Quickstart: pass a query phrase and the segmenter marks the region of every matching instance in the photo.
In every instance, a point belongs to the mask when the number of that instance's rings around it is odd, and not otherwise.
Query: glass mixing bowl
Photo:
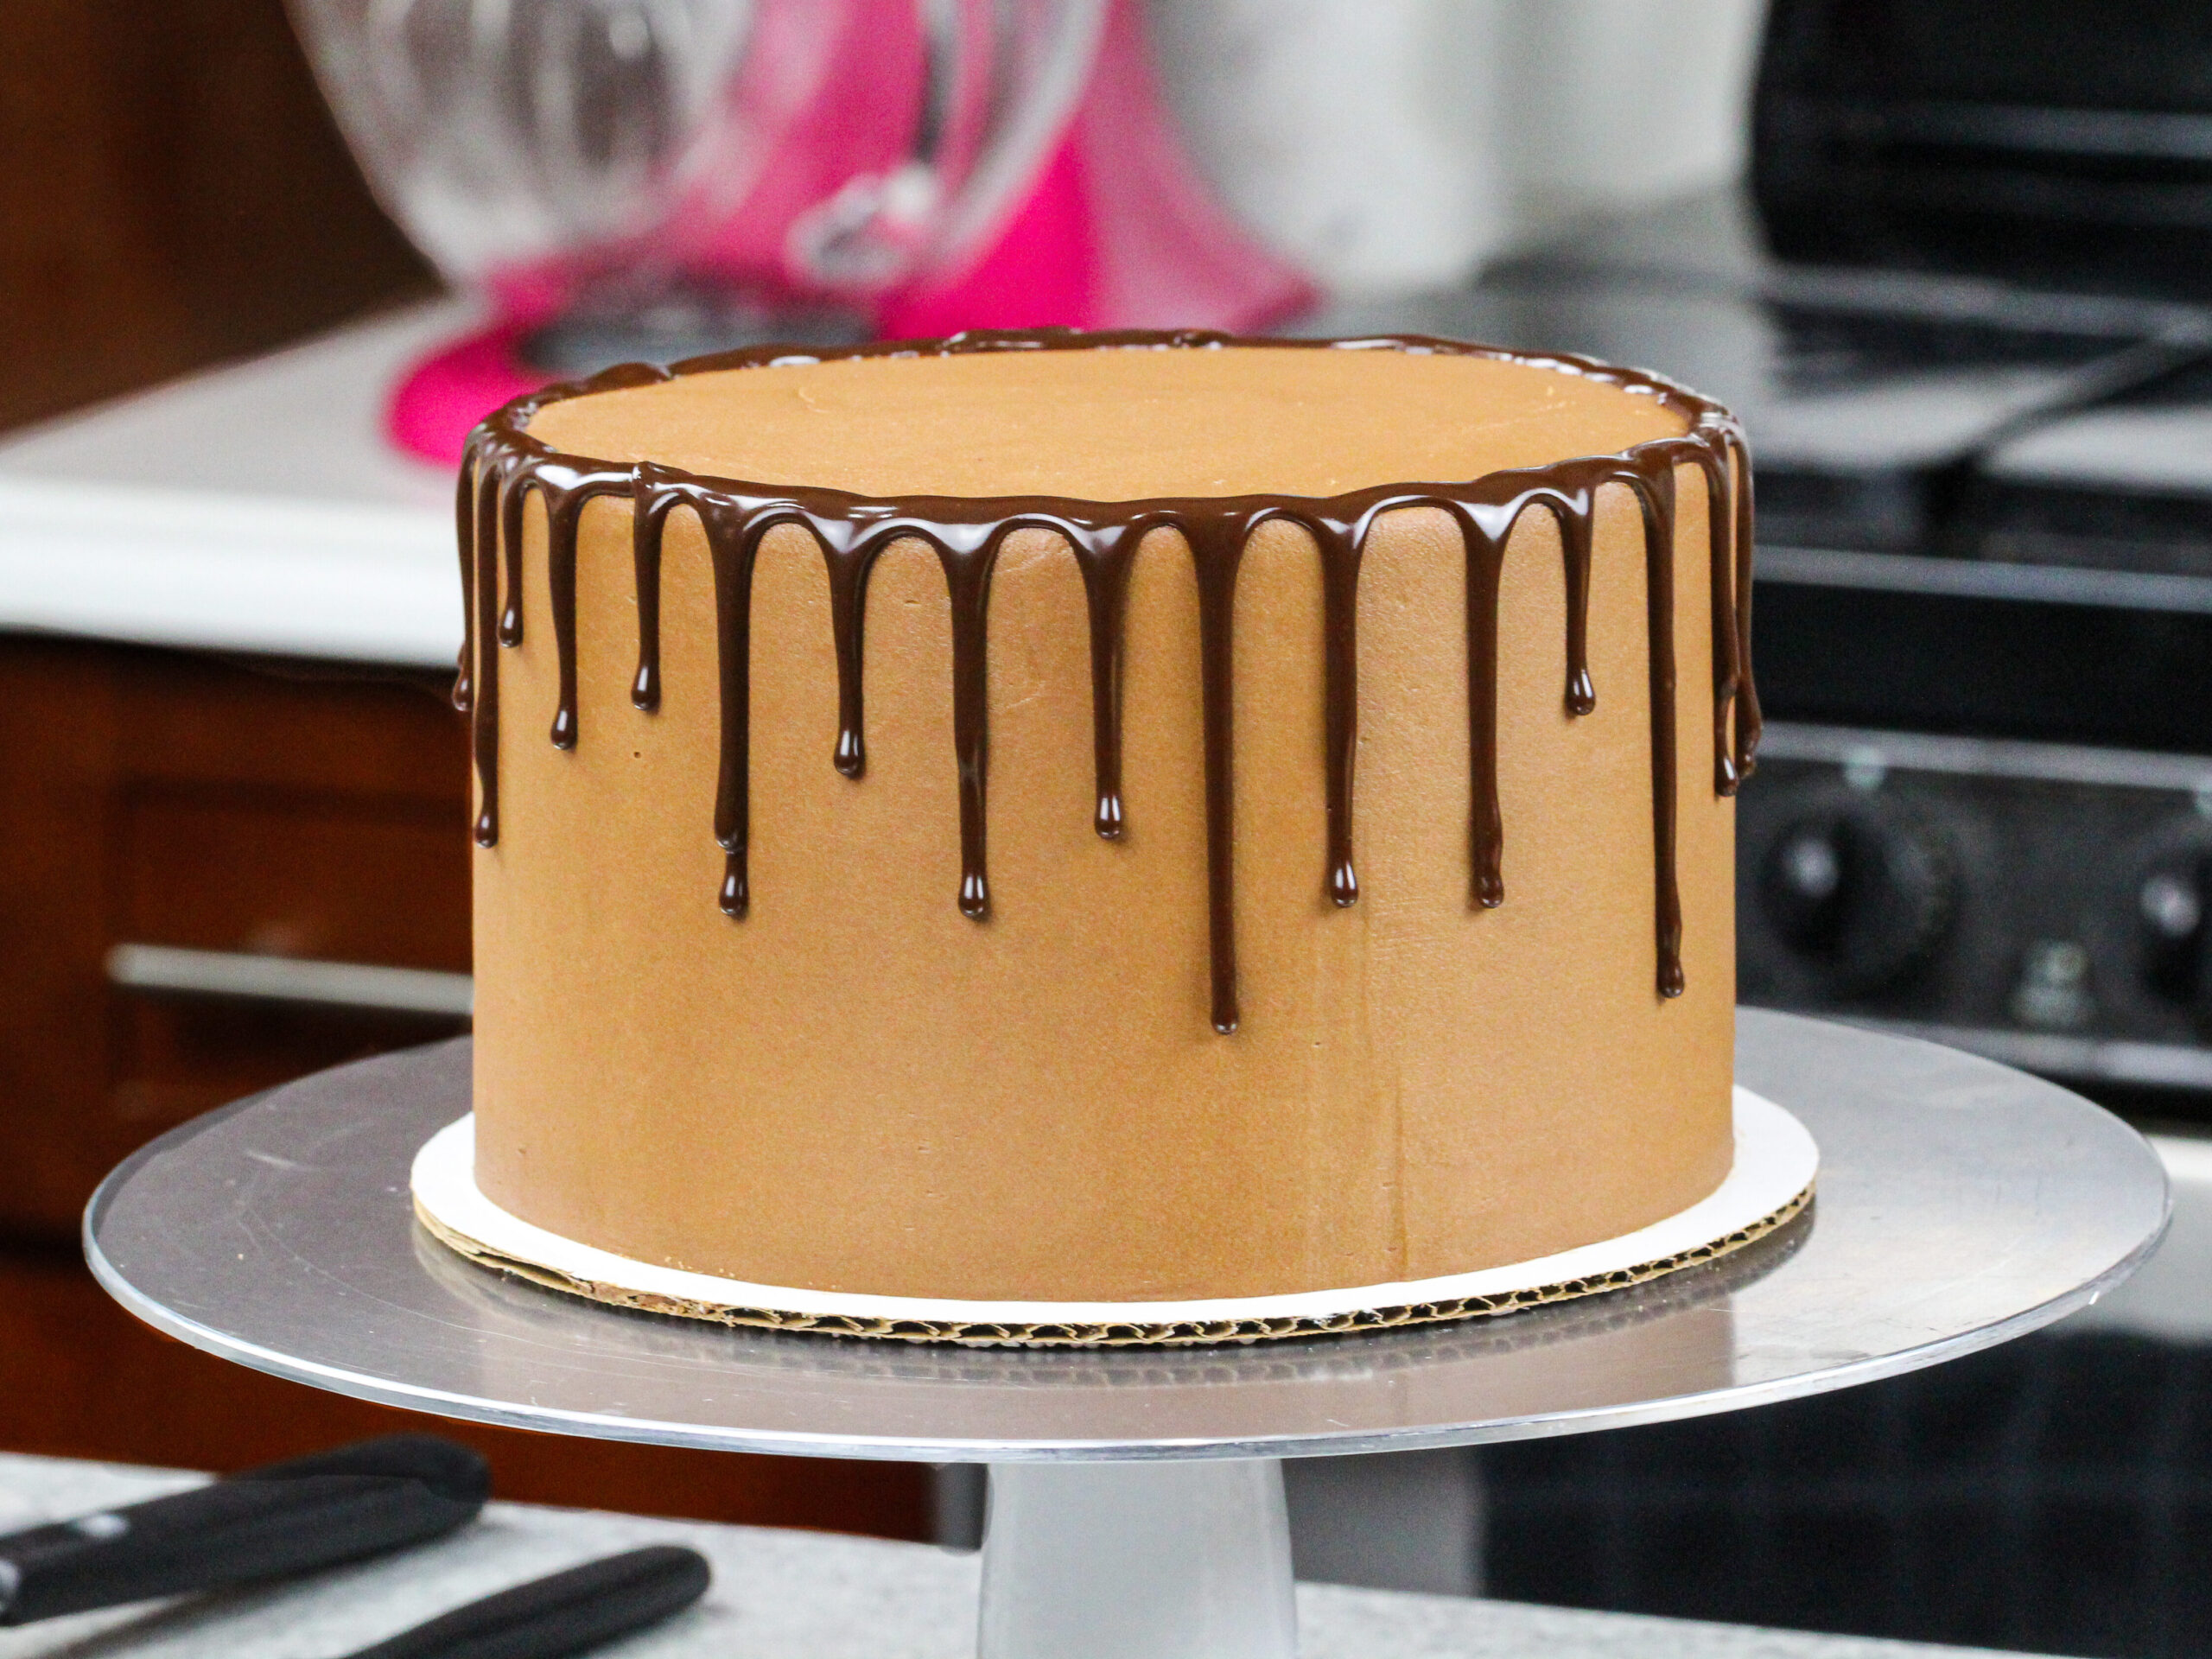
[[[296,23],[341,127],[384,205],[452,283],[490,295],[501,315],[531,325],[527,355],[545,370],[571,372],[629,357],[660,360],[763,339],[858,338],[877,296],[957,267],[987,246],[1064,126],[1096,50],[1106,0],[290,0]]]

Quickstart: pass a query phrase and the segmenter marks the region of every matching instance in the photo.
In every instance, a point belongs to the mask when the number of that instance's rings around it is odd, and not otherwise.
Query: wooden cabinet
[[[455,1020],[257,997],[200,995],[112,983],[111,957],[117,946],[149,944],[270,959],[375,963],[467,972],[469,958],[465,732],[434,683],[291,677],[192,655],[16,638],[0,642],[0,1090],[16,1150],[0,1179],[0,1231],[29,1238],[67,1239],[94,1183],[121,1155],[155,1133],[226,1101],[326,1065],[451,1033]]]
[[[274,965],[308,961],[466,973],[470,958],[466,730],[437,677],[343,676],[171,652],[22,636],[0,638],[0,1446],[231,1468],[418,1420],[249,1373],[157,1338],[108,1302],[73,1257],[73,1241],[84,1202],[105,1171],[145,1139],[208,1108],[322,1066],[452,1033],[460,1019],[251,995],[195,994],[115,983],[118,947],[155,947]],[[502,1491],[553,1501],[916,1536],[925,1525],[925,1479],[914,1467],[696,1453],[467,1429],[492,1454]]]

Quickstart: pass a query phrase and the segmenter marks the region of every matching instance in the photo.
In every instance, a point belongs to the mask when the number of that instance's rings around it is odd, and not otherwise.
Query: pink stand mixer
[[[293,0],[296,20],[341,125],[384,203],[455,288],[480,296],[493,321],[414,364],[391,391],[386,430],[404,451],[450,465],[476,420],[512,396],[623,359],[666,361],[762,340],[823,343],[991,327],[1262,327],[1312,302],[1309,283],[1226,216],[1180,147],[1160,96],[1136,0]]]

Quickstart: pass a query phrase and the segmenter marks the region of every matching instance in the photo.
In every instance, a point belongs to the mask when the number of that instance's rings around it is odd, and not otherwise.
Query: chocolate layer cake
[[[1700,1200],[1731,1166],[1732,791],[1757,741],[1745,664],[1749,479],[1740,435],[1725,410],[1649,375],[1430,340],[1273,343],[1205,336],[1045,334],[618,371],[512,405],[477,433],[461,477],[461,530],[472,629],[461,687],[476,737],[477,1183],[499,1206],[557,1234],[639,1260],[761,1283],[903,1296],[1122,1301],[1239,1296],[1413,1281],[1531,1258],[1632,1231]]]

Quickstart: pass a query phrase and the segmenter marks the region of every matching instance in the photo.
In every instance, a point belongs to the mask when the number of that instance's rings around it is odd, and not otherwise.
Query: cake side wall
[[[1726,1170],[1732,1020],[1732,804],[1713,798],[1704,492],[1685,469],[1676,539],[1680,849],[1688,994],[1656,995],[1642,521],[1626,490],[1608,488],[1599,517],[1591,623],[1597,710],[1564,715],[1560,556],[1548,518],[1524,519],[1506,556],[1499,701],[1507,902],[1495,912],[1469,906],[1465,562],[1456,531],[1433,509],[1386,517],[1370,541],[1362,586],[1357,906],[1339,911],[1323,896],[1319,574],[1303,532],[1276,524],[1256,537],[1239,582],[1236,854],[1244,1026],[1226,1039],[1209,1028],[1196,599],[1187,553],[1171,532],[1146,543],[1130,592],[1125,776],[1130,828],[1119,844],[1091,831],[1090,671],[1082,587],[1071,556],[1042,532],[1019,532],[1003,553],[991,601],[990,849],[995,913],[980,925],[958,913],[948,607],[935,556],[911,543],[885,556],[868,596],[867,776],[849,781],[830,766],[837,711],[822,558],[798,531],[772,531],[757,575],[753,666],[753,912],[735,923],[715,907],[722,858],[710,835],[717,743],[711,586],[697,526],[679,509],[666,556],[664,695],[654,715],[629,706],[636,624],[626,503],[585,509],[578,614],[582,742],[564,753],[545,741],[556,702],[540,513],[527,512],[524,643],[503,654],[505,834],[477,859],[479,1181],[497,1202],[551,1230],[642,1258],[762,1281],[889,1294],[1116,1300],[1258,1294],[1459,1272],[1626,1231],[1701,1198]]]

